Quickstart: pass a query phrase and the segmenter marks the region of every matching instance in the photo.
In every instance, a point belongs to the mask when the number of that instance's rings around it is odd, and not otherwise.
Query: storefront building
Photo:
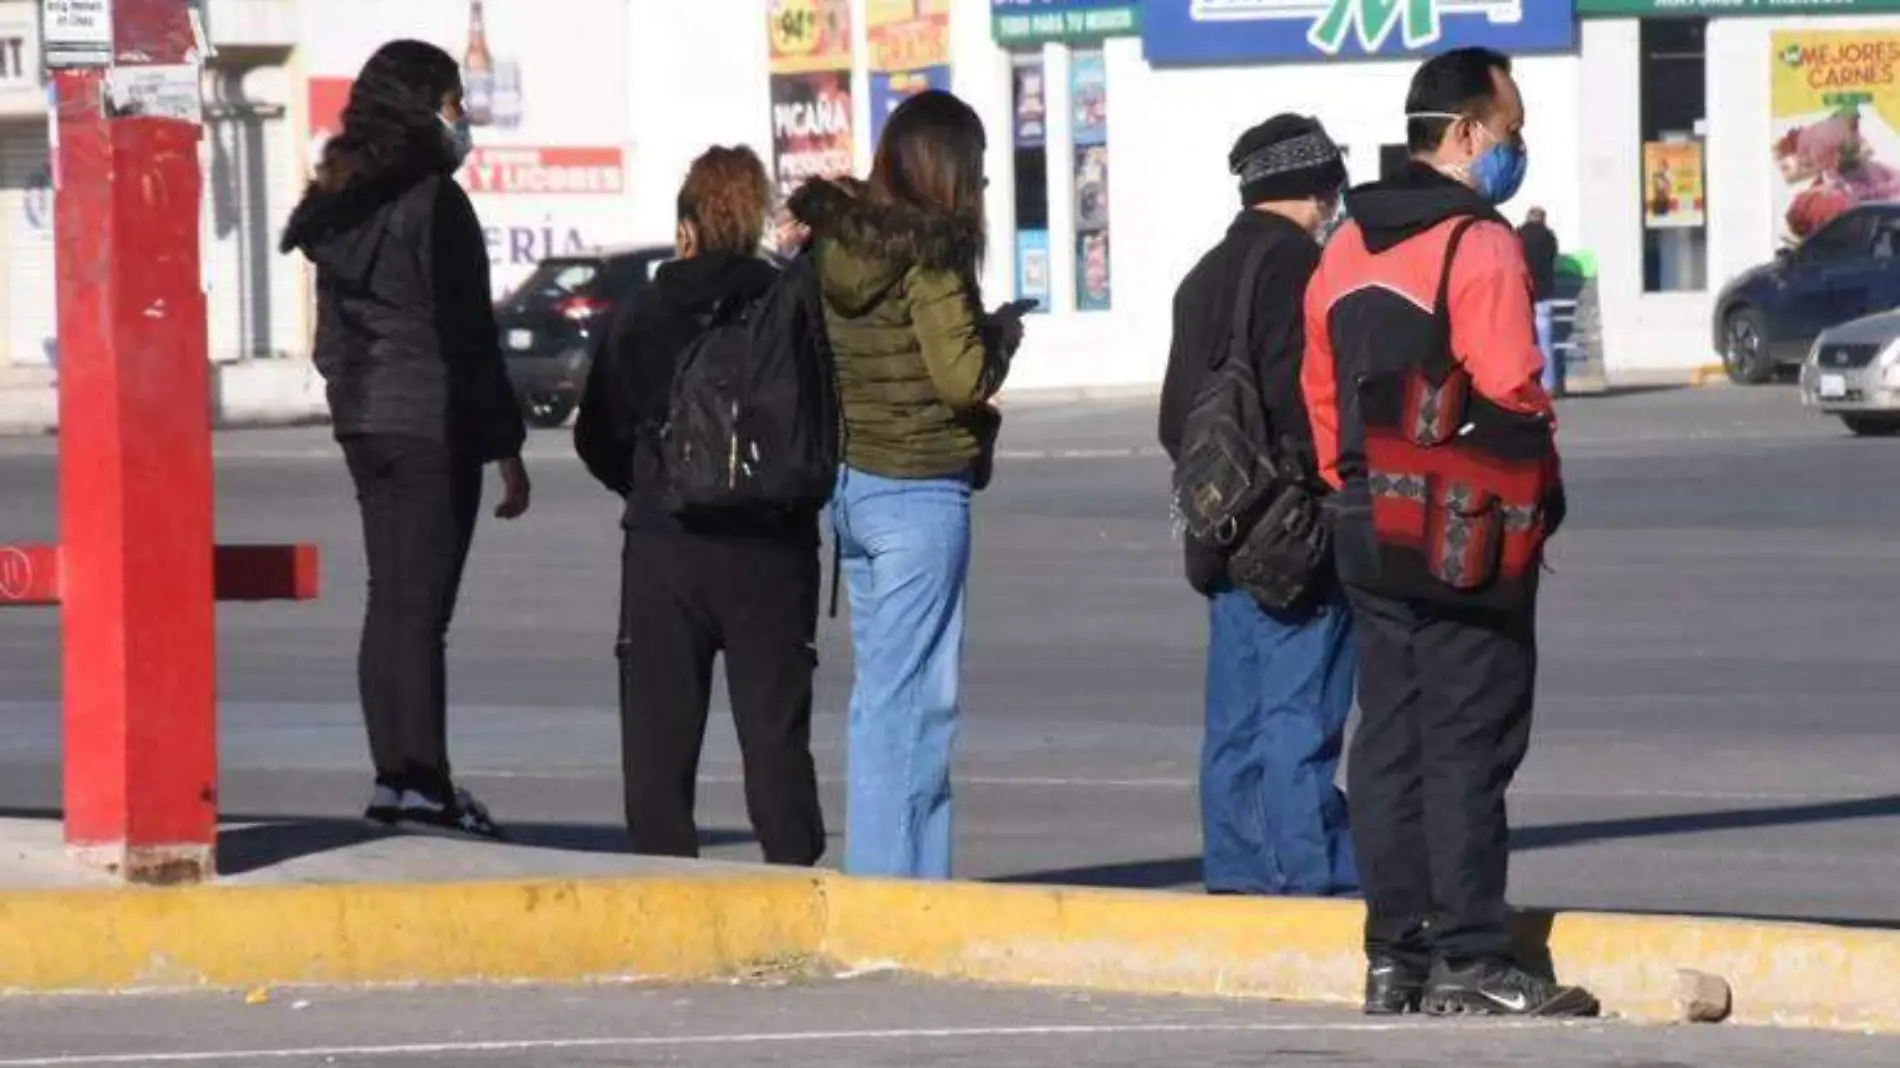
[[[644,175],[671,184],[696,148],[717,139],[771,146],[784,182],[869,164],[878,117],[908,86],[949,85],[980,109],[991,131],[990,248],[984,283],[991,303],[1024,295],[1044,301],[1012,380],[1014,386],[1079,388],[1157,383],[1165,366],[1174,286],[1239,209],[1225,155],[1239,132],[1278,110],[1318,115],[1348,152],[1352,180],[1368,182],[1404,162],[1402,100],[1417,61],[1452,46],[1485,45],[1512,53],[1530,113],[1531,175],[1506,216],[1543,206],[1564,247],[1594,264],[1602,313],[1602,360],[1613,381],[1682,380],[1716,360],[1710,331],[1713,293],[1732,275],[1767,260],[1802,228],[1853,200],[1885,197],[1882,160],[1900,161],[1900,77],[1900,0],[760,0],[707,0],[677,14],[642,12],[635,18],[635,100],[664,95],[678,103],[662,122],[636,106]],[[665,197],[649,198],[638,209],[645,229],[665,226]]]

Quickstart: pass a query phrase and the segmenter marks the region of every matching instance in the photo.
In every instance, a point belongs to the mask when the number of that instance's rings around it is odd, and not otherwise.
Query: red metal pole
[[[81,858],[139,882],[191,882],[213,874],[216,818],[214,531],[205,308],[199,263],[199,122],[120,113],[109,107],[104,69],[63,70],[57,74],[56,210],[60,352],[61,601],[63,605],[66,833],[68,845]],[[196,62],[185,0],[113,0],[115,57],[147,66]]]

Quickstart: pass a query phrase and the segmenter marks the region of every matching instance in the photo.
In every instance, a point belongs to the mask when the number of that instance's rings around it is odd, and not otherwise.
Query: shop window
[[[1053,292],[1050,252],[1050,213],[1047,152],[1047,93],[1044,61],[1040,52],[1012,57],[1014,176],[1014,195],[1016,230],[1016,297],[1039,301],[1036,311],[1048,311]]]
[[[1706,19],[1688,18],[1643,19],[1640,30],[1641,45],[1640,78],[1642,152],[1641,188],[1644,243],[1644,292],[1702,291],[1707,289],[1708,251],[1706,154],[1704,139],[1707,93]]]
[[[1101,49],[1078,49],[1072,54],[1071,71],[1073,150],[1075,172],[1076,308],[1081,311],[1108,310],[1112,305],[1112,280],[1111,276],[1107,67]]]

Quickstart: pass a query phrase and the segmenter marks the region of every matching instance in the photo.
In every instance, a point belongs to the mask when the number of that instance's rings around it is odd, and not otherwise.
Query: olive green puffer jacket
[[[1008,358],[990,341],[974,273],[983,235],[979,221],[870,202],[860,183],[814,180],[793,196],[790,206],[795,217],[809,227],[825,301],[830,340],[836,356],[845,427],[845,461],[854,468],[893,479],[982,475],[999,417],[989,403],[1007,372]]]

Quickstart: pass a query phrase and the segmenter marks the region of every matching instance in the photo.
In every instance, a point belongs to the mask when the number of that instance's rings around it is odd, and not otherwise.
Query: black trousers
[[[1350,818],[1368,912],[1365,938],[1368,955],[1387,955],[1420,967],[1436,956],[1457,963],[1511,957],[1510,914],[1506,901],[1509,849],[1506,792],[1528,748],[1536,664],[1534,606],[1508,615],[1458,613],[1391,599],[1351,588],[1361,659],[1361,723],[1352,743],[1348,772]]]
[[[677,533],[634,531],[625,541],[620,658],[626,817],[636,853],[692,858],[700,849],[694,813],[698,767],[708,718],[714,659],[724,653],[728,691],[742,753],[748,815],[768,863],[810,867],[824,854],[826,839],[810,742],[820,573],[815,545],[801,542],[718,540]]]
[[[369,574],[368,602],[358,661],[360,695],[378,780],[398,788],[444,795],[451,783],[446,724],[446,640],[479,511],[482,488],[482,464],[459,457],[446,445],[417,438],[373,434],[346,440],[343,445],[360,504]]]

